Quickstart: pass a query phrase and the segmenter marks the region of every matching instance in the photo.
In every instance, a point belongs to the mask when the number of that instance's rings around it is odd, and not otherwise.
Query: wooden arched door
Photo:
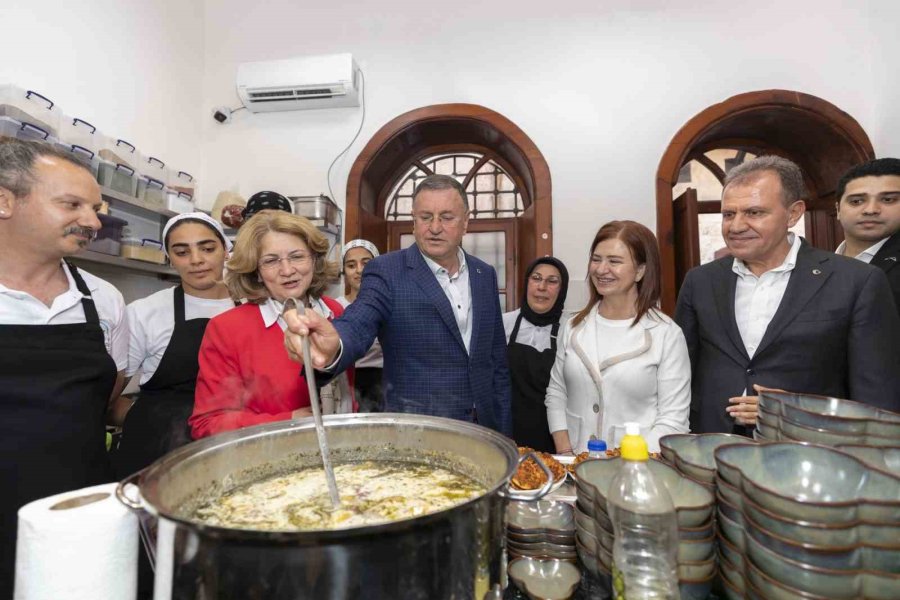
[[[397,187],[419,165],[427,172],[427,163],[435,157],[468,153],[479,156],[507,175],[521,199],[521,205],[506,216],[504,209],[486,219],[474,218],[470,220],[469,232],[503,231],[510,233],[505,239],[514,241],[510,252],[506,253],[505,281],[500,281],[500,286],[508,296],[507,309],[517,306],[517,292],[522,286],[524,268],[534,257],[552,254],[552,208],[550,172],[544,157],[530,138],[506,117],[485,107],[469,104],[444,104],[425,107],[400,115],[379,129],[355,160],[348,177],[346,209],[346,239],[361,237],[372,241],[382,252],[398,248],[397,236],[402,233],[403,223],[392,225],[387,213],[396,199]]]
[[[731,149],[735,158],[748,155],[775,154],[792,160],[803,169],[810,194],[804,226],[806,239],[816,247],[834,249],[843,237],[834,215],[835,188],[839,179],[850,167],[875,157],[872,145],[866,133],[853,117],[823,99],[803,93],[783,90],[768,90],[741,94],[704,110],[685,124],[671,141],[660,162],[657,173],[657,235],[662,253],[663,295],[663,310],[672,315],[678,290],[687,270],[700,263],[696,241],[698,215],[719,213],[718,199],[694,197],[683,184],[676,190],[687,166],[692,162],[700,164],[721,182],[729,165],[720,152]],[[717,151],[719,160],[712,159]]]

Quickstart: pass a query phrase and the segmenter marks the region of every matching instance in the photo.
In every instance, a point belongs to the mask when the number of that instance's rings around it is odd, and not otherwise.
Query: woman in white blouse
[[[659,250],[654,234],[641,224],[631,221],[613,221],[600,228],[592,243],[588,273],[591,298],[584,309],[566,322],[560,333],[557,354],[545,400],[548,421],[557,452],[561,454],[583,452],[589,439],[604,439],[611,448],[617,446],[625,422],[638,422],[651,451],[658,451],[658,439],[666,434],[688,432],[691,369],[685,339],[679,327],[658,309],[661,285]]]

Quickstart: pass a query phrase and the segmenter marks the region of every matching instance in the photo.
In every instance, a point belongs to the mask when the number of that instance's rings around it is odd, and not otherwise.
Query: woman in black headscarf
[[[555,452],[555,446],[549,430],[544,399],[556,353],[556,340],[567,292],[569,277],[567,269],[561,261],[552,257],[541,257],[532,262],[526,270],[524,300],[521,309],[503,314],[504,327],[507,337],[507,353],[511,382],[513,429],[513,436],[517,444],[546,452]]]

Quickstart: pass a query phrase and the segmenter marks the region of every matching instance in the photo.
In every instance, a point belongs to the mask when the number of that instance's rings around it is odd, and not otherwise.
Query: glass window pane
[[[486,175],[480,174],[475,177],[476,183],[476,188],[478,192],[487,191],[494,191],[496,188],[495,183],[495,179],[493,175]]]
[[[475,204],[477,212],[486,211],[493,213],[495,207],[494,202],[494,198],[493,194],[479,194],[475,196],[476,200]]]
[[[498,185],[497,189],[501,191],[510,191],[510,192],[515,190],[515,184],[510,177],[505,174],[506,173],[502,173],[497,177]]]
[[[457,156],[456,159],[456,173],[461,175],[465,175],[469,173],[474,166],[476,159],[472,157],[468,156]]]
[[[414,184],[412,179],[409,179],[402,184],[397,193],[402,195],[411,196],[414,191]]]
[[[397,212],[401,214],[410,214],[412,209],[412,197],[399,197],[397,200]]]
[[[516,194],[512,193],[502,193],[497,195],[498,201],[497,206],[498,210],[514,210],[516,207]]]
[[[499,293],[499,301],[501,312],[506,312],[509,310],[507,306],[506,299],[506,295],[505,293],[501,293],[500,295]]]
[[[506,281],[506,240],[504,231],[490,231],[488,232],[470,232],[465,235],[462,242],[463,247],[466,251],[493,266],[497,273],[498,281]]]
[[[400,248],[405,249],[411,246],[415,243],[414,234],[401,234],[400,239]]]
[[[453,175],[454,162],[452,157],[447,157],[436,161],[434,167],[434,172],[437,174],[449,175]]]

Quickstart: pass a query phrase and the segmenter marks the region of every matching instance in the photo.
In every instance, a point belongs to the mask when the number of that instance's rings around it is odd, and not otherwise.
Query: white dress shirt
[[[873,259],[890,237],[886,237],[863,251],[856,256],[854,258],[868,264],[870,264]],[[842,241],[836,249],[835,253],[841,255],[845,254],[846,241]]]
[[[552,344],[551,334],[553,325],[539,326],[533,324],[523,317],[520,324],[517,336],[516,342],[520,344],[530,346],[539,352],[550,349]],[[516,309],[516,310],[502,314],[502,316],[507,342],[509,344],[511,335],[522,309]],[[562,316],[561,321],[566,319]]]
[[[170,343],[175,328],[174,307],[174,286],[157,292],[129,304],[126,309],[130,328],[130,338],[126,376],[131,377],[141,371],[140,384],[145,384],[155,373]],[[235,307],[234,303],[230,298],[218,299],[208,299],[195,297],[184,293],[185,321],[200,318],[211,318]]]
[[[471,291],[469,285],[469,278],[465,254],[460,247],[458,253],[459,267],[457,273],[451,276],[448,270],[438,264],[423,253],[422,256],[449,300],[467,352],[469,351],[472,332],[472,320]]]
[[[69,289],[56,297],[50,307],[28,293],[12,289],[0,284],[0,325],[57,325],[85,323],[85,316],[81,301],[84,296],[77,288],[76,284],[66,263],[62,261],[62,267],[69,284]],[[103,332],[107,351],[114,360],[119,371],[124,371],[128,365],[128,355],[129,335],[125,304],[121,293],[109,283],[79,268],[78,271],[91,293]]]
[[[764,273],[759,277],[753,274],[742,260],[735,258],[732,269],[738,276],[735,294],[735,317],[739,331],[749,357],[753,357],[765,333],[768,326],[778,309],[785,292],[796,262],[801,243],[799,236],[788,232],[788,238],[791,248],[781,265]]]
[[[287,322],[282,318],[283,303],[269,297],[265,302],[259,305],[264,324],[267,329],[277,322],[282,331],[287,330]],[[333,318],[333,313],[319,297],[318,299],[311,299],[311,306],[314,311],[329,320]]]

